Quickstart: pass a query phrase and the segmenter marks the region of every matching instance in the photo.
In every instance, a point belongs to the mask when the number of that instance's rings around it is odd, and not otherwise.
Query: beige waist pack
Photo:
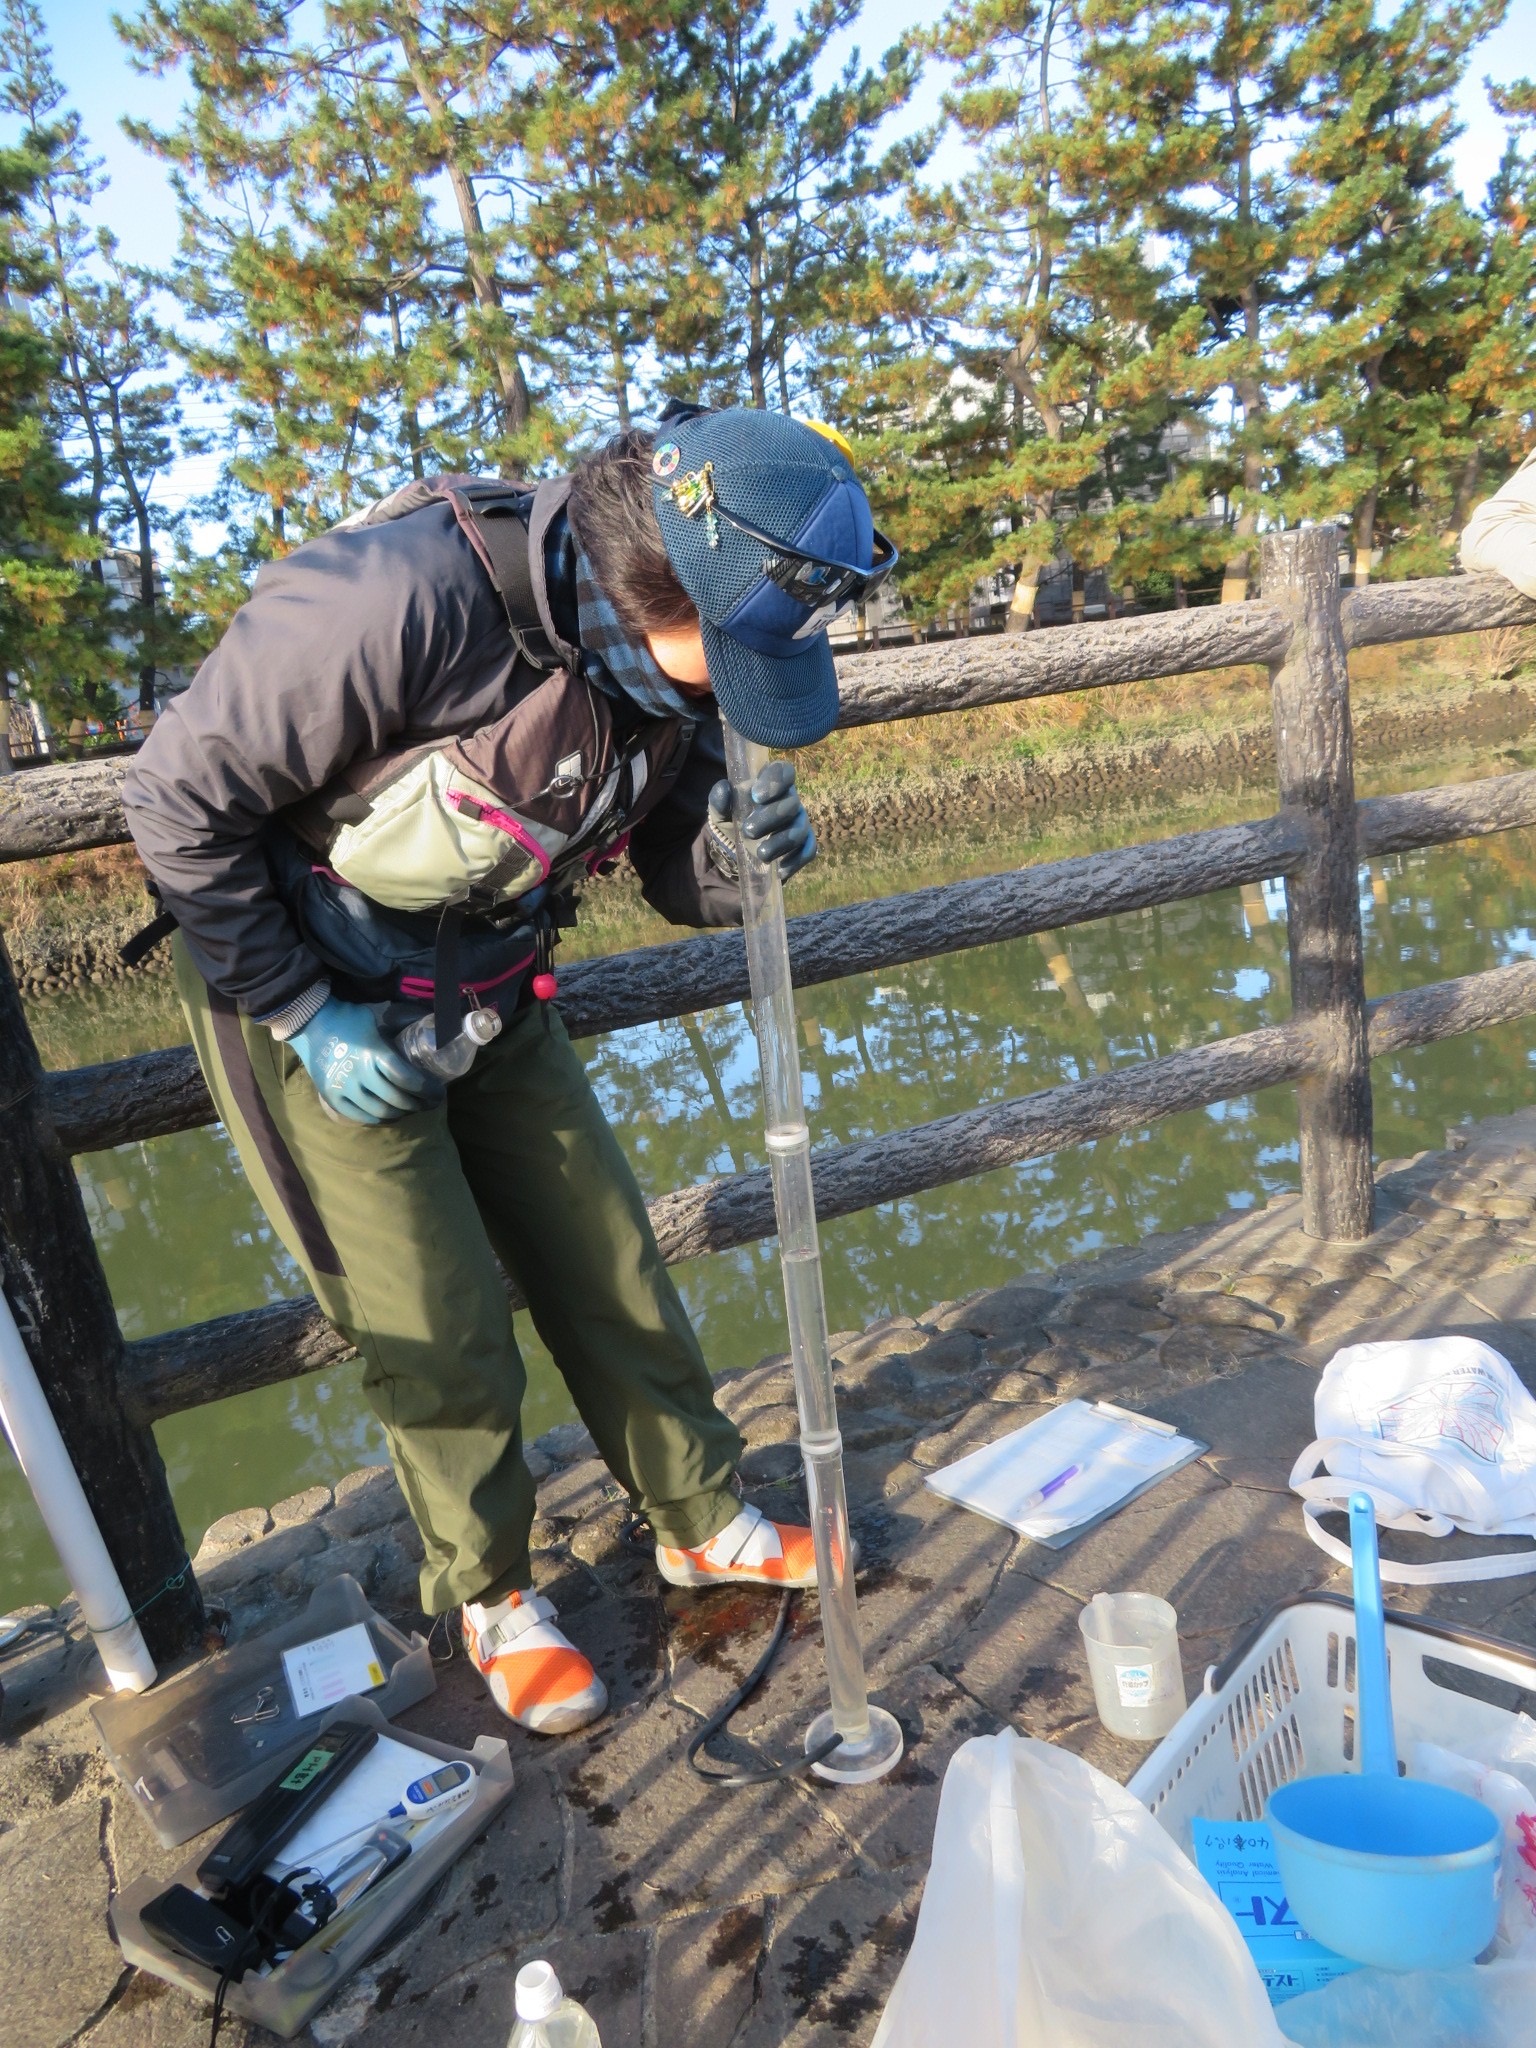
[[[625,740],[615,728],[612,702],[585,680],[560,669],[545,677],[500,720],[449,740],[402,748],[354,764],[286,815],[297,833],[323,856],[324,870],[390,909],[420,911],[471,901],[491,907],[605,858],[675,782],[696,728],[688,720],[649,720]]]

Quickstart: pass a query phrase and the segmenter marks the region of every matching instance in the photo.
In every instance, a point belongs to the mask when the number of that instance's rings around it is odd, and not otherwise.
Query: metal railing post
[[[114,1565],[156,1662],[168,1660],[199,1640],[207,1626],[201,1596],[191,1571],[163,1464],[152,1431],[127,1419],[118,1391],[124,1345],[104,1271],[97,1256],[78,1183],[46,1108],[43,1071],[4,944],[0,941],[0,1282]]]
[[[1285,613],[1293,624],[1289,649],[1271,672],[1280,801],[1306,819],[1314,841],[1307,859],[1286,881],[1293,1014],[1324,1024],[1331,1052],[1325,1067],[1298,1083],[1303,1228],[1309,1236],[1350,1242],[1368,1237],[1373,1227],[1372,1106],[1358,885],[1353,750],[1346,645],[1342,629],[1337,530],[1331,525],[1265,536],[1261,544],[1262,596]]]

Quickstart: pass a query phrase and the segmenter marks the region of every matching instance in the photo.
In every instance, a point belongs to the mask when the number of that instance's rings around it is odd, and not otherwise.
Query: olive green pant
[[[529,1585],[534,1489],[522,1452],[520,1409],[526,1382],[500,1266],[516,1283],[607,1465],[663,1543],[696,1546],[725,1526],[740,1506],[729,1484],[742,1439],[716,1406],[705,1358],[658,1251],[636,1182],[557,1016],[540,1005],[517,1014],[439,1105],[372,1128],[328,1116],[297,1055],[203,983],[177,939],[177,977],[198,1057],[220,1115],[271,1224],[306,1273],[324,1311],[364,1358],[363,1386],[384,1430],[396,1472],[423,1541],[422,1604],[428,1613]]]

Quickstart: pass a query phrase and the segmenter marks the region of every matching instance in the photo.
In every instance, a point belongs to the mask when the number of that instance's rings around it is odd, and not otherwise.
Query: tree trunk
[[[1366,495],[1357,511],[1355,523],[1355,554],[1353,581],[1356,588],[1369,585],[1374,559],[1374,531],[1379,494],[1374,486]]]

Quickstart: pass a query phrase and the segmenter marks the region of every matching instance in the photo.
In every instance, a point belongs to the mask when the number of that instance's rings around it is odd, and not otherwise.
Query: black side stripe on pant
[[[302,1248],[306,1260],[317,1273],[345,1278],[345,1268],[314,1205],[312,1195],[269,1111],[250,1060],[237,1007],[232,1000],[210,987],[209,992],[213,1033],[229,1087]]]

